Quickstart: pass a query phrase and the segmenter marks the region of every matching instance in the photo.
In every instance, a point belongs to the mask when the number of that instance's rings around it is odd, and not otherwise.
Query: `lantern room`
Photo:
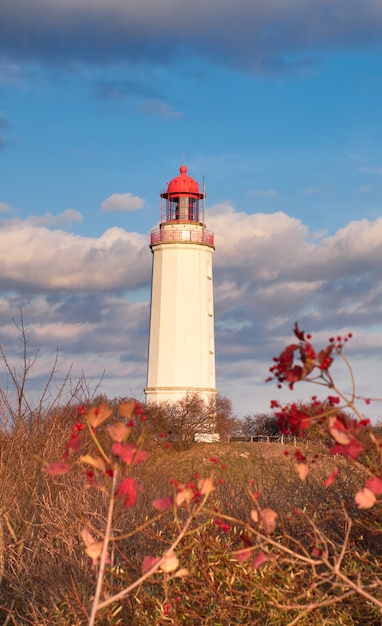
[[[202,224],[199,201],[205,197],[205,194],[200,192],[198,182],[187,175],[187,167],[183,164],[180,168],[180,175],[171,180],[168,184],[167,191],[161,194],[161,223],[178,222],[194,222]]]

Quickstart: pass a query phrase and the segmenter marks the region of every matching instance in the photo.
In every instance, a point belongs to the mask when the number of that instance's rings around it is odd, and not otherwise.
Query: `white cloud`
[[[137,196],[133,196],[131,193],[127,193],[119,194],[117,193],[110,196],[102,202],[100,213],[107,212],[117,211],[122,212],[129,212],[138,210],[142,209],[145,201]]]
[[[11,206],[9,204],[2,202],[0,202],[0,213],[3,213],[11,211]]]
[[[313,242],[308,228],[302,222],[283,213],[248,215],[225,204],[212,207],[206,216],[207,226],[216,232],[214,268],[217,375],[220,392],[233,398],[239,413],[266,410],[270,397],[279,397],[274,388],[263,383],[273,359],[291,339],[294,322],[298,320],[303,328],[311,333],[321,348],[331,335],[352,331],[356,338],[349,344],[349,357],[356,370],[359,395],[375,396],[377,392],[371,389],[379,363],[381,340],[379,331],[382,309],[382,219],[353,221],[330,237],[325,235]],[[0,232],[0,263],[2,268],[0,302],[0,342],[9,350],[19,345],[11,321],[23,307],[31,350],[41,348],[44,361],[39,372],[40,377],[48,373],[55,347],[59,347],[63,360],[61,371],[72,362],[95,382],[107,370],[104,387],[110,393],[121,395],[141,392],[145,382],[148,333],[151,256],[146,236],[116,228],[108,229],[100,238],[87,238],[21,221],[3,220]],[[345,371],[339,373],[341,384],[346,390],[350,383]],[[298,398],[305,397],[314,392],[304,386],[297,390]],[[134,301],[138,289],[141,301]],[[371,408],[378,415],[378,404]]]
[[[78,223],[83,221],[82,213],[72,209],[68,209],[59,214],[54,215],[50,212],[40,216],[30,216],[27,218],[27,222],[36,227],[41,226],[45,226],[49,228],[53,227],[64,226],[70,226],[74,222]]]
[[[98,238],[83,237],[59,230],[54,230],[22,220],[9,221],[3,220],[0,232],[0,262],[2,269],[0,280],[0,288],[9,288],[31,292],[41,292],[45,290],[88,291],[131,289],[148,283],[150,278],[150,257],[147,237],[136,233],[129,233],[120,228],[112,228],[106,231]]]

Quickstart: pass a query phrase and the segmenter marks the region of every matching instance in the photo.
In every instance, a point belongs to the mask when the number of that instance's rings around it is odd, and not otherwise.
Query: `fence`
[[[265,442],[269,443],[272,441],[277,442],[282,444],[289,443],[293,443],[296,447],[298,438],[293,435],[282,435],[284,434],[273,436],[264,435],[260,435],[248,436],[229,436],[229,443],[242,442]]]

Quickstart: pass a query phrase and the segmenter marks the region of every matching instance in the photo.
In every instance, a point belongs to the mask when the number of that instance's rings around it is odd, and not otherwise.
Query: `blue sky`
[[[72,365],[73,377],[83,371],[91,386],[105,373],[101,388],[110,395],[136,395],[142,399],[146,373],[151,262],[148,233],[159,221],[159,196],[184,160],[189,174],[207,186],[206,221],[217,237],[214,264],[217,376],[219,392],[231,398],[238,416],[268,409],[270,397],[292,398],[263,384],[272,358],[289,340],[296,319],[322,344],[331,334],[354,333],[349,350],[361,396],[382,396],[378,388],[381,368],[382,254],[382,3],[370,0],[214,0],[185,3],[178,0],[33,0],[2,0],[0,14],[0,341],[16,364],[20,351],[13,322],[22,307],[31,353],[39,349],[39,358],[30,382],[32,392],[45,381],[58,347],[60,376]],[[376,402],[366,409],[377,419],[382,417],[382,405]],[[316,392],[304,386],[296,392],[300,399]],[[345,390],[350,385],[341,367],[338,374]]]

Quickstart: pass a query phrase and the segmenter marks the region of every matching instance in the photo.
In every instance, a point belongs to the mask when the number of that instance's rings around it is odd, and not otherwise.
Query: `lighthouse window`
[[[181,221],[186,221],[188,220],[189,200],[188,196],[181,196],[179,199],[179,215],[178,219],[183,220]]]
[[[188,219],[191,221],[199,221],[199,214],[198,216],[199,210],[198,212],[199,206],[199,200],[196,198],[189,198],[189,215]]]
[[[175,221],[180,219],[179,212],[179,198],[177,198],[173,200],[168,200],[167,205],[167,221]]]
[[[199,199],[186,196],[179,196],[167,200],[167,221],[188,221],[199,222]]]

